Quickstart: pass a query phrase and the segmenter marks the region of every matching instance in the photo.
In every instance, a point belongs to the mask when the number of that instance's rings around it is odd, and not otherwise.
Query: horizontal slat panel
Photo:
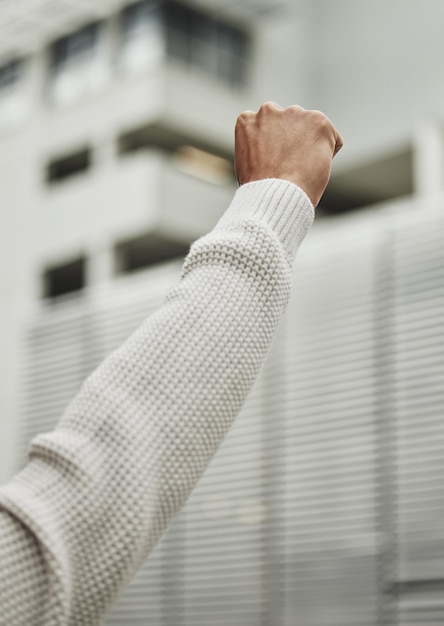
[[[444,493],[442,488],[444,437],[442,410],[444,403],[444,296],[443,217],[437,210],[418,214],[393,211],[360,218],[324,222],[303,245],[296,268],[295,293],[269,358],[245,407],[178,520],[105,622],[110,625],[215,626],[296,626],[376,626],[382,613],[394,605],[396,596],[381,592],[395,584],[394,575],[408,582],[435,577],[444,569]],[[34,432],[50,428],[84,377],[105,354],[120,344],[163,299],[168,288],[176,282],[180,268],[174,264],[161,270],[117,280],[108,290],[43,311],[33,322],[27,345],[23,444]],[[401,589],[397,624],[444,624],[444,608],[434,594]],[[391,562],[387,546],[394,542],[399,562]]]
[[[394,263],[396,286],[392,299],[393,341],[393,370],[392,391],[397,440],[396,445],[396,504],[399,551],[398,572],[403,580],[412,582],[434,578],[444,571],[444,491],[442,487],[444,470],[444,427],[442,416],[444,396],[444,249],[442,244],[444,232],[444,219],[442,212],[424,221],[420,215],[407,224],[399,223],[396,232],[394,251]],[[418,589],[415,593],[402,592],[399,613],[399,624],[444,624],[444,606],[436,607],[432,596]]]

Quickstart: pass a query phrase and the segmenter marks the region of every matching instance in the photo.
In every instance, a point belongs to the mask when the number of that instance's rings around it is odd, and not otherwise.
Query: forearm
[[[163,307],[146,321],[134,335],[90,376],[53,433],[37,437],[32,446],[30,464],[0,494],[4,508],[32,531],[40,546],[47,573],[48,593],[58,597],[48,610],[47,623],[93,624],[161,536],[174,514],[178,511],[206,467],[244,401],[261,366],[289,296],[291,261],[313,218],[312,206],[303,192],[284,181],[263,181],[240,188],[233,204],[214,231],[194,244],[186,261],[181,283],[171,292]]]

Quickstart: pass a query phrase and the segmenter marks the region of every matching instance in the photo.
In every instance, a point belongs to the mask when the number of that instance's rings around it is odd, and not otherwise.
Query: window
[[[123,66],[130,71],[144,69],[152,62],[157,63],[164,53],[164,39],[162,29],[162,18],[161,3],[155,0],[142,0],[126,7],[121,14],[121,26],[123,42],[120,61]]]
[[[187,253],[189,248],[188,244],[170,239],[151,232],[139,235],[134,238],[118,243],[115,248],[115,265],[117,273],[127,273],[179,257],[184,257]]]
[[[62,156],[49,162],[47,166],[46,181],[52,184],[60,182],[68,178],[86,171],[91,167],[91,149],[87,148],[84,148],[73,153]]]
[[[154,150],[168,155],[177,168],[188,174],[215,184],[223,184],[232,183],[234,176],[234,171],[232,159],[232,155],[201,141],[197,141],[193,138],[175,130],[159,124],[152,124],[137,128],[122,134],[118,139],[118,153],[125,154],[143,150]]]
[[[16,86],[20,79],[22,75],[23,71],[23,59],[13,59],[8,62],[0,67],[0,95],[10,91]]]
[[[244,33],[237,29],[225,24],[219,23],[217,26],[217,47],[218,51],[217,60],[217,74],[223,79],[233,84],[239,85],[245,82],[246,74],[247,41]]]
[[[20,58],[14,58],[0,65],[0,130],[9,131],[13,130],[23,119],[29,111],[29,103],[26,91],[26,84],[24,78],[25,61]]]
[[[174,1],[167,1],[165,5],[165,16],[168,54],[172,57],[205,70],[223,80],[233,85],[240,85],[246,82],[246,64],[248,52],[248,35],[238,27],[205,14],[195,9]]]
[[[85,287],[86,265],[86,260],[83,256],[69,262],[46,269],[43,274],[43,297],[48,298],[55,298],[70,293],[76,292],[81,290]]]
[[[72,33],[58,39],[51,46],[50,52],[52,69],[57,72],[72,64],[78,63],[93,56],[98,43],[99,29],[99,22],[88,24]]]
[[[139,32],[144,32],[151,24],[153,20],[159,15],[160,3],[154,0],[142,0],[126,7],[122,13],[122,27],[124,38],[129,38],[138,33]]]
[[[48,88],[49,99],[58,106],[68,106],[82,99],[86,96],[100,92],[110,79],[110,69],[109,48],[105,45],[105,38],[101,36],[102,24],[98,22],[92,22],[54,41],[49,48],[49,56],[50,72]]]
[[[231,153],[222,150],[209,142],[198,140],[188,134],[189,133],[179,131],[175,128],[166,125],[160,124],[148,124],[134,128],[123,133],[118,137],[118,150],[119,154],[125,154],[140,150],[151,149],[158,150],[173,155],[183,146],[192,146],[200,150],[222,158],[231,161],[232,157]]]
[[[192,63],[193,59],[192,49],[194,38],[194,32],[197,28],[199,13],[193,9],[177,3],[169,2],[166,8],[166,24],[167,46],[167,51],[170,56],[186,63]]]
[[[202,180],[216,184],[225,184],[230,182],[233,178],[233,167],[230,160],[207,151],[190,145],[182,145],[177,149],[173,155],[174,162],[177,168],[186,173]]]
[[[128,6],[122,11],[121,18],[123,43],[122,56],[123,64],[129,66],[143,65],[143,59],[159,58],[163,53],[166,45],[166,51],[169,56],[188,65],[205,71],[232,85],[245,84],[248,52],[248,35],[243,29],[175,0],[142,0]]]

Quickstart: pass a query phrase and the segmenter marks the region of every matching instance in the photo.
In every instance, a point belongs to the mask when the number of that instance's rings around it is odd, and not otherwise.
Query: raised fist
[[[284,109],[275,103],[268,102],[263,104],[257,113],[248,110],[238,116],[235,132],[235,169],[239,185],[249,182],[266,178],[278,178],[287,180],[296,184],[304,190],[316,207],[326,187],[330,176],[332,159],[342,146],[342,138],[328,118],[321,111],[307,110],[295,105]]]

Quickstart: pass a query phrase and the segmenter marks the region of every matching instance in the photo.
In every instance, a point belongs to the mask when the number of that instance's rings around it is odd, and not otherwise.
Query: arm
[[[8,626],[28,623],[94,625],[151,550],[200,477],[239,410],[261,366],[289,296],[291,261],[313,218],[313,207],[304,191],[291,182],[275,178],[250,182],[244,176],[240,147],[249,141],[238,137],[236,146],[237,174],[242,184],[225,216],[211,233],[194,244],[184,266],[182,279],[161,308],[143,324],[123,346],[109,356],[87,380],[53,432],[36,438],[32,443],[29,464],[0,493],[0,534],[3,544],[15,546],[8,552],[0,588],[0,605]],[[279,108],[256,116],[271,129],[274,119],[281,119]],[[29,578],[32,570],[40,576],[37,584]],[[7,580],[19,579],[20,585],[8,587]]]

